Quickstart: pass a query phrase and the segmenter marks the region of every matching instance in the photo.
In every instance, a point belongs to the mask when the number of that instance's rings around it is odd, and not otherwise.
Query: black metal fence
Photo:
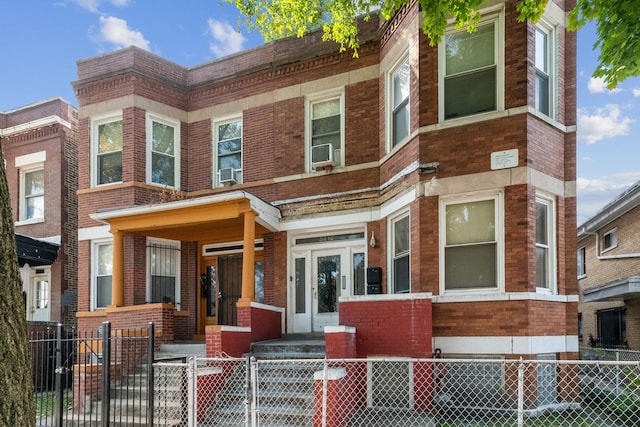
[[[154,404],[154,376],[153,371],[154,349],[154,327],[152,323],[145,329],[112,329],[110,322],[105,322],[96,332],[79,335],[66,330],[60,324],[54,329],[33,332],[30,337],[31,356],[33,361],[34,393],[36,404],[36,425],[44,427],[82,426],[152,426],[154,422],[153,410]]]

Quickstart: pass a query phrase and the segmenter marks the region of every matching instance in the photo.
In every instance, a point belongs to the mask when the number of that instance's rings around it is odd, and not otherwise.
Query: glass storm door
[[[343,256],[342,251],[330,250],[314,251],[312,254],[312,273],[311,277],[312,291],[312,331],[324,332],[324,326],[338,325],[338,300],[340,296],[349,295],[348,279],[347,274],[348,270],[347,259]]]
[[[50,284],[47,276],[36,276],[30,278],[29,297],[29,303],[30,303],[28,319],[34,321],[50,321]]]

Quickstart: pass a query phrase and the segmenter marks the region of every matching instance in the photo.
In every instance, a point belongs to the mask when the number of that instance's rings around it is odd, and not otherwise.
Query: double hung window
[[[214,186],[221,186],[227,183],[241,183],[243,180],[242,155],[242,121],[240,118],[214,123]]]
[[[536,288],[551,291],[555,291],[555,213],[553,200],[549,198],[542,198],[538,197],[536,200]]]
[[[320,164],[330,164],[333,166],[343,166],[344,143],[343,132],[344,125],[343,120],[343,100],[342,95],[335,97],[309,101],[307,105],[308,141],[308,145],[310,152],[309,158],[311,162],[309,170],[313,170],[314,166]]]
[[[441,279],[445,291],[476,290],[496,290],[501,288],[502,266],[502,223],[501,192],[490,197],[458,198],[444,199],[441,203],[441,220],[440,231],[443,236],[443,247],[441,251]]]
[[[180,288],[179,284],[180,260],[180,249],[179,242],[150,239],[148,242],[148,281],[149,285],[148,290],[148,301],[152,303],[165,303],[174,304],[179,310],[180,302],[179,294]]]
[[[179,188],[179,177],[180,165],[179,161],[180,143],[180,128],[179,123],[164,119],[147,114],[147,183],[154,184],[174,188]]]
[[[465,30],[458,30],[450,32],[444,36],[440,49],[440,55],[444,60],[443,69],[441,73],[441,84],[443,88],[441,108],[442,120],[452,119],[502,109],[501,97],[503,92],[501,87],[503,70],[502,57],[502,46],[501,15],[478,24],[475,32],[470,33]]]
[[[390,91],[388,108],[389,114],[388,120],[390,149],[398,145],[409,137],[410,129],[410,65],[409,58],[407,55],[391,72],[387,80]]]
[[[94,272],[93,276],[92,302],[92,309],[96,309],[105,308],[111,304],[112,296],[112,278],[113,256],[113,245],[111,241],[105,241],[103,242],[94,242],[92,254],[93,258],[93,266]]]
[[[581,278],[586,276],[586,247],[582,247],[577,250],[577,272],[578,278]]]
[[[556,84],[555,79],[556,73],[554,52],[556,52],[555,43],[555,32],[553,27],[547,24],[544,20],[540,20],[536,28],[535,43],[535,109],[541,113],[552,118],[555,116],[555,88]]]
[[[20,219],[26,221],[40,219],[44,218],[44,198],[45,184],[44,169],[41,166],[21,171],[21,192],[22,196],[21,200]]]
[[[615,228],[605,233],[603,237],[603,249],[602,247],[603,252],[606,251],[613,249],[618,246],[617,235],[617,229]]]
[[[392,282],[394,293],[405,293],[410,292],[410,216],[407,214],[391,220],[392,242]]]
[[[93,140],[92,149],[94,154],[93,163],[93,167],[94,181],[95,185],[100,185],[121,182],[123,178],[122,171],[123,129],[121,116],[101,119],[93,121]]]

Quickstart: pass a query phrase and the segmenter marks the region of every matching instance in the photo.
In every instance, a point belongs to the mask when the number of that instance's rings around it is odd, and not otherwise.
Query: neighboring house
[[[640,270],[640,181],[613,200],[577,229],[577,266],[580,292],[579,317],[581,327],[580,336],[580,345],[613,348],[628,348],[640,350]]]
[[[576,34],[567,31],[564,1],[550,2],[539,24],[517,22],[516,1],[491,2],[474,34],[450,28],[439,46],[432,47],[423,33],[417,3],[402,9],[389,23],[375,17],[361,25],[359,59],[322,40],[321,33],[281,40],[194,67],[184,67],[134,47],[78,61],[78,78],[73,84],[79,106],[78,328],[94,332],[108,319],[115,328],[142,326],[153,320],[160,341],[206,339],[209,353],[243,354],[251,341],[278,337],[282,333],[325,331],[328,355],[388,355],[428,357],[436,346],[448,357],[577,358],[578,350],[575,215]]]
[[[59,322],[70,328],[76,325],[77,242],[77,146],[76,142],[77,120],[77,109],[58,97],[0,113],[0,134],[16,235],[18,257],[23,281],[27,320],[35,322]]]

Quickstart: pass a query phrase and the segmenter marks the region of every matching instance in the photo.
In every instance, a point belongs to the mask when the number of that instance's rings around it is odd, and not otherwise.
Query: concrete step
[[[189,357],[206,357],[206,346],[204,342],[194,342],[190,341],[188,342],[183,342],[165,343],[161,345],[159,351],[155,352],[154,360],[159,362],[172,361],[180,361],[181,358],[186,362]]]
[[[285,336],[281,339],[251,343],[251,351],[249,355],[259,359],[324,359],[326,356],[326,346],[323,334],[321,338],[315,335],[299,334]]]

